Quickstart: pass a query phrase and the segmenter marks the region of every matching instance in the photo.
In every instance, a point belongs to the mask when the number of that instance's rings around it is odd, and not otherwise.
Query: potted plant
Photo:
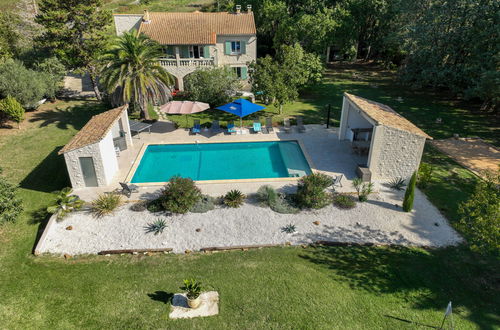
[[[180,289],[185,291],[186,293],[187,300],[189,307],[194,309],[198,308],[201,303],[200,295],[202,290],[202,288],[201,283],[194,279],[187,279],[185,280],[184,281],[184,286],[180,287]]]

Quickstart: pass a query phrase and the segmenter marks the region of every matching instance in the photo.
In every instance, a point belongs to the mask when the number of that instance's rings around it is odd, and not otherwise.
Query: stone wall
[[[405,131],[385,126],[377,126],[374,134],[374,140],[370,152],[369,167],[372,172],[373,179],[391,179],[397,177],[401,177],[406,179],[410,178],[414,171],[418,170],[422,155],[426,138]]]

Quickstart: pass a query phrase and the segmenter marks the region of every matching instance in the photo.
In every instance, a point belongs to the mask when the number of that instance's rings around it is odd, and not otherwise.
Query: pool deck
[[[119,188],[119,182],[125,182],[132,175],[140,160],[144,147],[149,144],[207,143],[230,142],[278,141],[295,140],[300,144],[312,170],[334,176],[343,174],[342,187],[335,187],[338,192],[352,192],[351,180],[356,177],[355,172],[357,164],[366,163],[366,157],[361,157],[352,153],[348,142],[338,140],[337,128],[326,129],[324,125],[306,125],[306,133],[298,133],[294,127],[290,133],[286,133],[275,127],[275,133],[267,134],[248,134],[226,135],[222,133],[212,136],[208,130],[196,135],[190,135],[186,129],[176,129],[172,123],[164,121],[158,121],[151,127],[151,133],[143,132],[133,138],[133,147],[121,152],[118,158],[119,166],[119,171],[109,186],[104,187],[75,189],[75,193],[85,200],[90,201],[105,192],[109,192]],[[237,189],[247,194],[256,192],[259,187],[265,184],[271,185],[278,189],[289,191],[294,189],[297,179],[281,178],[277,179],[266,179],[232,180],[197,182],[203,193],[214,196],[224,195],[228,190]],[[151,198],[159,193],[163,185],[140,185],[138,193],[133,193],[130,199],[134,200]]]

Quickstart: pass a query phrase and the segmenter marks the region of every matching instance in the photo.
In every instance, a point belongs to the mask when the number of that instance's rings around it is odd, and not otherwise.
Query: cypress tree
[[[413,206],[414,199],[414,195],[416,183],[416,172],[414,172],[407,187],[404,198],[403,205],[403,209],[405,212],[409,212],[412,210]]]

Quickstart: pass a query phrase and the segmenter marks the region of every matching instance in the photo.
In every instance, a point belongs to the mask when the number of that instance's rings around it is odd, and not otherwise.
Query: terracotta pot
[[[191,299],[187,298],[188,306],[193,309],[195,309],[199,307],[201,303],[201,299],[199,295],[197,298],[193,299]]]

